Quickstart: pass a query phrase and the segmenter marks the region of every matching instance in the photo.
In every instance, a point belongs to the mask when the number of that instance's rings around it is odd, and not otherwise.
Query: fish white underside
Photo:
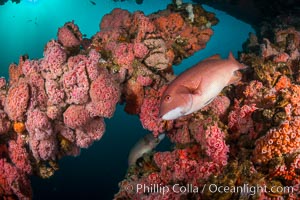
[[[178,107],[168,112],[164,115],[162,117],[163,120],[171,120],[175,119],[184,115],[183,110],[181,107]]]

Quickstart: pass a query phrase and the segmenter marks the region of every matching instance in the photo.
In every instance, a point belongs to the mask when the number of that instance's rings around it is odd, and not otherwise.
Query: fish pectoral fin
[[[184,114],[192,107],[193,103],[193,95],[195,94],[194,90],[191,89],[186,86],[182,85],[177,88],[178,92],[182,95],[183,99],[185,99],[187,104],[185,105],[188,105],[184,108],[186,109],[181,110],[181,113]]]
[[[219,54],[215,54],[215,55],[209,57],[203,60],[203,61],[214,60],[221,60],[221,56]]]
[[[186,94],[190,94],[194,91],[192,91],[187,87],[183,85],[181,85],[177,87],[177,91],[178,93],[186,95]]]
[[[201,81],[203,80],[200,80],[196,88],[192,90],[191,91],[192,96],[193,95],[200,96],[202,94],[201,85]]]
[[[235,71],[234,70],[233,75],[228,83],[228,85],[233,84],[237,84],[242,78],[242,73],[239,71]]]

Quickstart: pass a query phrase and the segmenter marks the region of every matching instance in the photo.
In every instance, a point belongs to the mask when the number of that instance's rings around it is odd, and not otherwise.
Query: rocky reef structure
[[[271,0],[266,0],[262,1],[258,0],[193,0],[193,1],[201,4],[205,4],[213,7],[219,10],[222,10],[233,16],[246,22],[250,24],[255,28],[260,29],[259,25],[261,21],[267,21],[272,20],[279,15],[291,15],[295,16],[299,15],[299,2],[296,0],[291,0],[287,1],[283,0],[279,0],[275,1]]]
[[[105,131],[104,118],[109,118],[113,116],[117,103],[126,103],[125,111],[131,114],[138,114],[145,128],[152,128],[156,136],[166,129],[165,122],[158,123],[158,111],[148,112],[153,106],[157,106],[157,101],[164,85],[173,78],[172,65],[191,55],[205,46],[213,32],[209,25],[214,25],[218,22],[213,13],[207,13],[199,4],[193,7],[195,20],[190,21],[184,3],[180,9],[173,5],[169,5],[167,9],[147,16],[140,12],[131,13],[121,9],[114,9],[111,13],[104,16],[100,24],[100,31],[94,35],[91,39],[83,38],[78,26],[72,22],[68,22],[58,30],[57,40],[52,40],[47,43],[44,50],[44,57],[40,59],[30,59],[26,56],[21,56],[18,64],[10,64],[9,69],[9,81],[0,78],[0,196],[6,199],[31,199],[32,193],[28,176],[37,175],[43,178],[49,178],[58,168],[57,161],[65,156],[79,156],[81,148],[87,148],[102,137]],[[220,139],[224,137],[224,131],[213,122],[211,128]],[[224,150],[222,155],[225,159],[228,148],[223,142]],[[216,153],[215,147],[210,147],[212,154]],[[195,135],[200,131],[195,130]],[[156,105],[150,103],[156,101]]]

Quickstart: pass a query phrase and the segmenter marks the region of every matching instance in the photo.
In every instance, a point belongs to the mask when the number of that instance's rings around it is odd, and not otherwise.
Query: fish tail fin
[[[233,84],[237,84],[242,78],[242,73],[241,72],[237,70],[238,71],[234,71],[233,75],[230,80],[228,84],[227,85]]]
[[[232,76],[228,84],[228,85],[232,84],[236,84],[242,79],[242,75],[241,71],[248,69],[249,67],[237,61],[233,55],[231,51],[230,52],[228,58],[228,60],[234,63],[237,67],[236,71],[234,71]]]
[[[228,56],[228,60],[236,60],[234,56],[233,55],[232,51],[230,51]]]
[[[239,63],[238,66],[240,71],[243,70],[245,70],[249,68],[250,67],[241,63]]]
[[[238,62],[233,55],[234,54],[230,51],[229,53],[228,60],[232,61],[236,63],[239,69],[239,70],[243,70],[248,68],[249,67],[243,64]]]

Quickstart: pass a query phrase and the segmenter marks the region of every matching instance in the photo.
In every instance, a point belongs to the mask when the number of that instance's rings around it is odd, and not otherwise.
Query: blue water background
[[[10,2],[0,7],[0,67],[1,71],[0,76],[8,77],[8,67],[10,63],[15,62],[17,63],[20,55],[24,54],[28,54],[31,59],[42,57],[45,44],[51,39],[56,39],[57,29],[62,26],[65,22],[73,20],[79,26],[82,33],[90,37],[99,30],[99,24],[102,17],[116,7],[126,9],[132,12],[138,10],[142,10],[146,15],[161,9],[165,9],[167,4],[172,0],[161,0],[157,1],[149,0],[144,0],[143,5],[138,5],[132,0],[121,2],[115,2],[111,0],[94,0],[95,6],[88,0],[24,0],[19,4],[13,4]],[[60,166],[60,170],[55,175],[49,179],[44,180],[36,177],[31,177],[35,199],[111,199],[118,190],[118,182],[122,180],[127,170],[127,157],[130,149],[138,139],[148,132],[142,128],[137,116],[131,116],[124,113],[122,105],[118,105],[117,110],[113,118],[105,120],[107,129],[102,139],[94,144],[87,150],[82,150],[80,157],[68,157],[64,158],[59,162]],[[207,10],[215,13],[220,21],[218,25],[213,27],[214,33],[206,48],[198,52],[175,67],[175,73],[179,74],[187,68],[197,63],[202,59],[214,54],[218,53],[225,59],[231,50],[237,57],[237,52],[241,50],[242,44],[247,38],[249,32],[254,32],[250,25],[244,23],[230,16],[225,13],[206,6],[203,7]],[[165,149],[170,144],[165,140],[160,148]]]

